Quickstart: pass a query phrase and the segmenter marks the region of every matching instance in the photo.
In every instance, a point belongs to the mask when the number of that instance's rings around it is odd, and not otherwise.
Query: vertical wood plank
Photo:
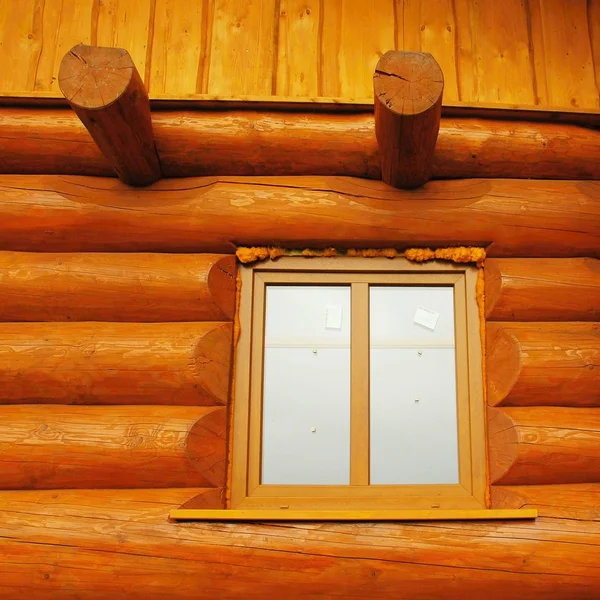
[[[478,95],[478,82],[476,77],[474,43],[471,24],[471,0],[452,0],[452,8],[455,25],[455,55],[458,99],[462,102],[471,103],[475,101]]]
[[[212,24],[212,39],[210,57],[210,71],[208,81],[208,93],[214,95],[232,96],[249,95],[271,95],[274,91],[275,67],[274,63],[276,59],[275,47],[277,43],[279,16],[279,0],[215,0]]]
[[[367,2],[360,0],[338,0],[335,4],[331,2],[324,4],[321,45],[322,83],[323,96],[340,96],[353,99],[373,99],[373,73],[378,60],[388,50],[395,49],[394,0],[371,0]],[[337,74],[337,84],[333,81]]]
[[[4,1],[0,3],[0,66],[0,90],[5,93],[31,91],[35,88],[35,75],[43,41],[42,19],[44,4],[43,0],[25,0],[21,2]]]
[[[459,100],[456,54],[456,27],[452,5],[452,0],[439,0],[432,2],[425,0],[404,0],[403,13],[404,28],[403,33],[405,50],[431,53],[442,69],[444,76],[444,100],[455,102]]]
[[[564,2],[560,0],[541,0],[541,11],[548,86],[548,101],[551,106],[558,106],[582,108],[599,108],[599,94],[594,77],[594,70],[591,45],[587,17],[586,2]]]
[[[203,34],[202,28],[204,4],[203,0],[188,0],[185,4],[176,0],[156,0],[151,58],[152,64],[149,85],[151,95],[185,96],[196,93],[198,70],[201,54]]]
[[[319,92],[321,96],[330,97],[341,97],[340,66],[340,57],[342,50],[341,32],[342,28],[342,10],[343,0],[329,0],[326,5],[322,0],[321,5],[323,10],[320,16],[321,22],[319,33],[320,56],[319,57],[320,71]]]
[[[533,87],[533,72],[529,52],[528,20],[526,10],[521,0],[505,0],[501,2],[486,2],[473,0],[472,8],[473,33],[475,37],[476,57],[476,74],[478,81],[478,94],[476,100],[485,103],[495,102],[513,104],[526,104],[531,105],[535,103],[535,93]]]
[[[369,402],[370,384],[370,344],[369,283],[351,283],[351,393],[350,434],[350,485],[369,485],[370,457],[370,406]]]
[[[545,57],[545,48],[541,13],[540,0],[528,0],[526,4],[527,8],[529,36],[529,43],[530,59],[532,63],[533,88],[535,96],[535,103],[538,105],[547,105],[548,101],[548,92]]]
[[[410,51],[421,52],[421,39],[420,30],[421,24],[422,0],[398,0],[399,10],[401,17],[401,24],[403,45],[402,48],[405,51]]]
[[[592,55],[592,62],[594,70],[594,78],[596,89],[600,95],[600,0],[588,0],[587,5],[587,15],[588,31],[591,45]]]
[[[319,60],[320,56],[319,44],[320,6],[319,0],[281,0],[279,14],[279,29],[277,63],[277,73],[275,94],[285,96],[313,97],[319,95],[319,75],[320,69]]]
[[[93,0],[46,0],[43,15],[43,43],[39,58],[34,87],[35,91],[47,91],[60,93],[58,82],[58,71],[63,57],[72,47],[78,44],[91,44]]]
[[[126,49],[130,54],[137,69],[143,78],[146,71],[147,52],[149,28],[152,6],[152,0],[137,0],[133,3],[129,0],[103,0],[96,3],[95,8],[95,30],[96,38],[95,43],[100,46],[117,47]]]

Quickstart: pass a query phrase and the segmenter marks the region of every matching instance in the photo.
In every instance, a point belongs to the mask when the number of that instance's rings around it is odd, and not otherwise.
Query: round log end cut
[[[64,57],[61,63],[58,77],[60,89],[69,103],[83,109],[91,110],[104,108],[114,103],[125,93],[134,75],[135,69],[132,59],[127,50],[119,48],[94,47],[80,44],[72,48]]]
[[[385,182],[399,188],[410,189],[425,184],[431,176],[436,142],[440,124],[442,99],[444,83],[442,69],[429,53],[389,51],[378,62],[374,75],[375,117],[376,134],[381,156],[382,177]]]

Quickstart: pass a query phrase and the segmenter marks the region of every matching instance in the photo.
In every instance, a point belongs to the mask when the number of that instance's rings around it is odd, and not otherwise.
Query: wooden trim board
[[[312,521],[316,520],[337,521],[392,521],[488,520],[527,519],[535,519],[538,515],[537,509],[492,509],[470,510],[231,510],[209,509],[175,509],[170,511],[169,517],[174,520],[233,521]]]

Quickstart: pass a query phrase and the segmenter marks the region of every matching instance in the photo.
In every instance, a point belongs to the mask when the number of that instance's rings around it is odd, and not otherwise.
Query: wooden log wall
[[[232,252],[236,246],[277,245],[294,248],[357,247],[395,247],[467,245],[486,246],[489,257],[600,257],[600,185],[596,182],[558,181],[482,180],[433,181],[414,191],[396,190],[379,181],[331,177],[211,177],[161,181],[146,189],[134,189],[109,178],[0,175],[0,249],[33,252]]]
[[[445,78],[445,102],[482,103],[587,109],[599,108],[600,54],[600,2],[596,0],[545,0],[486,2],[471,0],[325,0],[268,0],[241,2],[230,0],[102,0],[22,0],[0,4],[0,93],[13,95],[58,96],[58,71],[61,58],[77,43],[127,48],[152,97],[192,97],[200,94],[212,97],[266,96],[373,100],[372,74],[380,55],[391,49],[429,52],[439,61]]]
[[[588,258],[541,260],[529,259],[493,259],[486,261],[487,372],[488,425],[492,505],[496,508],[536,506],[552,519],[576,519],[587,523],[598,520],[600,501],[600,299],[600,260]]]
[[[376,138],[374,114],[367,112],[317,112],[308,109],[292,111],[289,107],[286,111],[248,110],[168,110],[152,112],[152,124],[162,170],[166,177],[181,177],[238,175],[286,176],[295,175],[341,175],[373,179],[381,179],[380,154]],[[537,116],[519,111],[503,113],[504,118],[474,118],[475,113],[469,110],[469,118],[449,114],[442,118],[432,163],[432,175],[434,179],[473,178],[600,179],[600,114],[586,118],[564,115],[567,122],[527,122],[513,119]],[[71,110],[59,108],[0,107],[0,174],[58,174],[114,176],[114,172],[77,116]],[[544,113],[537,118],[554,119],[553,113]],[[487,112],[488,116],[498,116],[497,111]]]
[[[232,326],[235,298],[235,259],[233,255],[199,254],[178,255],[152,254],[33,253],[0,251],[0,474],[0,489],[203,488],[186,494],[190,500],[196,491],[205,506],[222,507],[226,471],[226,429],[232,345]]]
[[[600,522],[576,520],[593,515],[585,501],[597,501],[598,491],[587,485],[582,494],[557,486],[562,493],[556,501],[533,485],[524,501],[539,507],[544,515],[534,522],[368,523],[287,523],[283,524],[171,523],[166,519],[169,509],[177,507],[202,490],[192,488],[155,490],[90,490],[14,491],[2,492],[0,510],[0,579],[5,599],[16,600],[25,586],[40,598],[129,599],[135,594],[146,599],[243,599],[284,598],[292,600],[323,597],[382,599],[397,597],[400,589],[403,598],[421,600],[464,600],[520,598],[528,600],[589,600],[597,597],[600,586]],[[505,487],[504,499],[519,492]],[[550,515],[560,505],[560,520]],[[210,500],[205,491],[196,501]]]
[[[7,600],[22,598],[24,590],[38,598],[126,599],[135,594],[146,599],[343,597],[385,599],[401,594],[408,599],[503,600],[507,598],[587,600],[600,596],[600,400],[598,390],[600,199],[597,183],[499,180],[437,181],[409,193],[391,189],[380,182],[339,178],[209,178],[161,182],[141,191],[107,178],[0,176],[0,589]],[[182,506],[215,508],[224,505],[228,396],[235,287],[234,246],[251,244],[326,247],[478,244],[487,247],[486,273],[487,355],[491,498],[493,507],[536,507],[542,516],[532,522],[374,523],[169,523],[168,510]]]

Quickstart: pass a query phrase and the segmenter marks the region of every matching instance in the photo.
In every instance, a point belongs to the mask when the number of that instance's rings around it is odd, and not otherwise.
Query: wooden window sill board
[[[282,509],[278,510],[192,509],[175,509],[170,511],[170,519],[176,520],[229,521],[413,521],[436,520],[494,520],[517,519],[535,519],[538,515],[537,509],[488,509],[466,510],[320,510],[292,510]]]

